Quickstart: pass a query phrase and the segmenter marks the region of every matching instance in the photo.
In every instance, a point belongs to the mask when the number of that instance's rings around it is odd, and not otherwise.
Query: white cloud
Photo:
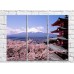
[[[8,35],[12,34],[23,33],[21,32],[26,32],[26,29],[23,27],[19,28],[21,29],[16,29],[8,27],[7,28],[7,33]],[[42,26],[38,27],[34,27],[28,28],[28,32],[43,32],[44,28],[45,27],[40,27]]]
[[[28,28],[28,32],[43,32],[44,28],[45,27],[40,27],[42,26],[38,27],[34,27]]]
[[[25,30],[22,26],[20,29],[15,29],[8,27],[7,28],[7,33],[8,35],[13,34],[15,34],[25,32]]]

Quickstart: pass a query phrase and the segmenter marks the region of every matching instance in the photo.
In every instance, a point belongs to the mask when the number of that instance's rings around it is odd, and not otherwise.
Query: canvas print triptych
[[[7,61],[68,61],[68,15],[8,15],[7,18]]]

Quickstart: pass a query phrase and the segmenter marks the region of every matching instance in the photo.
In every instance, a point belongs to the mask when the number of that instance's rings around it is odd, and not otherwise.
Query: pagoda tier
[[[59,40],[69,40],[64,37],[58,37]]]
[[[68,19],[64,18],[66,19],[62,18],[59,18],[56,22],[51,25],[54,26],[62,26],[60,27],[64,26],[65,23],[68,22]]]
[[[64,37],[68,39],[68,37],[65,33],[63,36]],[[60,34],[56,36],[60,37],[62,36],[62,35],[63,34]]]
[[[60,40],[69,40],[67,38],[63,37],[58,37],[56,38],[50,38],[50,40],[57,40],[55,41]]]
[[[67,50],[68,44],[67,46],[68,42],[68,39],[67,39],[63,37],[56,37],[58,38],[53,39],[55,38],[51,38],[49,41],[50,45],[52,43],[54,43],[59,46],[65,47]]]
[[[68,31],[64,29],[65,30],[58,30],[57,28],[57,30],[50,32],[53,33],[57,33],[58,35],[57,36],[59,37],[64,36],[62,37],[68,38]]]
[[[57,39],[56,44],[63,47],[67,49],[68,47],[68,40],[66,39]]]
[[[58,27],[59,30],[67,30],[67,28],[62,27]]]
[[[57,45],[65,48],[68,49],[68,16],[65,16],[65,18],[59,18],[56,22],[51,25],[54,26],[60,26],[55,30],[50,33],[57,33],[57,35],[58,33],[57,38],[49,40],[50,45],[52,43],[53,45],[53,43]]]
[[[52,33],[58,33],[65,32],[66,34],[67,30],[66,29],[62,30],[64,29],[59,29],[58,27],[58,29],[51,32]]]

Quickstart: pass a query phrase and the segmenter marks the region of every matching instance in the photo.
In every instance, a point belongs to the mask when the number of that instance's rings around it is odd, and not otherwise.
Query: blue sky
[[[14,34],[24,32],[26,31],[26,16],[24,15],[8,15],[7,18],[7,33],[10,34]]]
[[[46,31],[47,27],[47,16],[45,15],[29,15],[28,18],[28,28],[33,28],[31,30],[35,29],[33,30],[37,32],[39,31],[42,32],[48,32]],[[30,31],[30,30],[29,29],[29,31]]]
[[[7,23],[8,33],[17,33],[24,32],[26,29],[26,15],[8,15],[7,18]],[[48,32],[46,31],[47,29],[47,15],[29,15],[28,18],[28,32]],[[50,32],[56,29],[58,27],[54,27],[50,25],[53,24],[59,17],[64,18],[64,15],[49,15],[49,30]]]
[[[15,29],[16,28],[25,27],[26,25],[26,16],[24,15],[19,15],[21,16],[15,15],[8,15],[7,18],[7,26]]]
[[[52,25],[55,21],[56,23],[56,21],[60,16],[60,18],[64,18],[66,16],[64,15],[49,15],[49,30],[50,32],[57,29],[57,26],[52,26],[51,23]]]

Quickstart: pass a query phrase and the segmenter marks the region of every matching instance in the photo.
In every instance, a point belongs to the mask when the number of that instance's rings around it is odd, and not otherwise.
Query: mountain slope
[[[29,32],[28,35],[28,37],[47,37],[47,33],[37,32]],[[7,36],[8,38],[13,37],[17,37],[22,38],[26,37],[26,33],[24,32],[21,33],[9,35]],[[57,35],[53,34],[49,34],[49,37],[57,37]]]

